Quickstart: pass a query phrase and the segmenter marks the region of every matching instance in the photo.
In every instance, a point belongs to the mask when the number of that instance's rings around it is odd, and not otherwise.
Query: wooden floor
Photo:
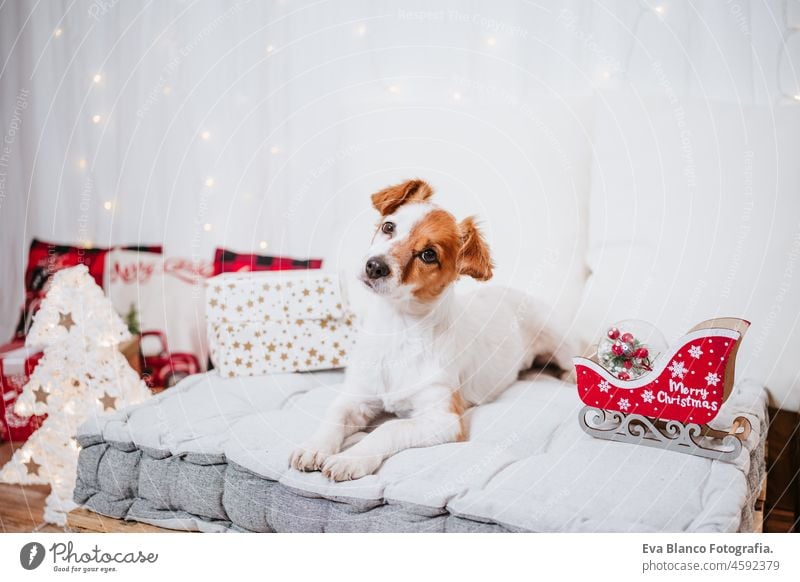
[[[68,515],[68,523],[66,528],[45,523],[43,519],[43,511],[45,500],[50,492],[50,486],[27,486],[0,484],[0,532],[5,533],[38,532],[62,532],[77,533],[88,532],[97,533],[112,532],[149,533],[170,531],[145,524],[108,518],[84,509],[76,509]],[[10,442],[1,442],[0,447],[0,466],[4,465],[12,456],[14,449]]]
[[[169,530],[134,521],[127,521],[106,517],[85,509],[79,508],[69,513],[67,520],[69,530],[76,533],[175,533],[174,530]]]
[[[43,519],[43,509],[45,500],[50,492],[50,486],[27,486],[0,484],[0,532],[6,533],[17,532],[57,532],[72,531],[61,527],[45,523]],[[12,456],[14,449],[12,443],[2,442],[0,446],[0,466],[4,465]]]

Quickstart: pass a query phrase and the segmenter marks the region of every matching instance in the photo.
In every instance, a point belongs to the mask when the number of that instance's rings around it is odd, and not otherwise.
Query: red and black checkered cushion
[[[214,260],[214,275],[225,273],[245,271],[271,271],[317,269],[322,268],[322,259],[299,259],[251,254],[236,253],[222,248],[217,248]]]
[[[34,238],[31,244],[25,276],[25,304],[15,334],[16,338],[24,338],[32,316],[45,294],[48,283],[53,274],[63,269],[81,264],[86,265],[90,273],[99,286],[103,286],[103,280],[105,257],[110,248],[86,248],[45,242]],[[162,250],[162,246],[134,246],[114,247],[160,254]]]

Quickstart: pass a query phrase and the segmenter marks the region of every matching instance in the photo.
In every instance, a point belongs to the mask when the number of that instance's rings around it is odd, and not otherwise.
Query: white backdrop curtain
[[[576,218],[542,210],[546,219],[515,216],[512,201],[549,171],[535,158],[509,169],[503,161],[522,156],[506,132],[475,129],[512,126],[558,145],[558,123],[549,119],[547,103],[558,104],[591,139],[591,128],[579,102],[605,91],[663,94],[667,86],[681,94],[717,101],[782,107],[800,93],[792,63],[800,51],[798,2],[773,0],[693,1],[574,0],[557,3],[518,1],[451,1],[283,0],[222,2],[211,0],[120,2],[113,0],[19,0],[0,3],[0,115],[4,130],[0,208],[3,250],[0,337],[9,337],[22,300],[22,275],[31,238],[78,244],[164,243],[166,254],[207,259],[217,245],[243,251],[323,257],[333,265],[347,261],[373,220],[366,194],[394,179],[422,173],[452,195],[452,205],[480,214],[490,202],[515,220],[514,236],[530,220],[531,228],[557,230]],[[541,261],[547,245],[532,245],[511,258],[517,264]],[[502,242],[503,230],[495,220],[489,224],[501,249],[514,252],[514,241]],[[568,167],[572,184],[590,169],[585,164]],[[552,200],[580,196],[567,189],[548,193]],[[581,263],[580,248],[568,260]]]

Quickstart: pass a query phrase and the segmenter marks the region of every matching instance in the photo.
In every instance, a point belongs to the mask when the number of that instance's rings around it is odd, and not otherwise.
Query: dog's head
[[[428,302],[434,300],[462,274],[483,281],[491,279],[493,266],[488,247],[471,216],[458,223],[453,215],[429,202],[433,189],[423,180],[410,180],[403,183],[388,187],[372,195],[372,204],[382,216],[365,259],[361,279],[374,292],[390,299]]]

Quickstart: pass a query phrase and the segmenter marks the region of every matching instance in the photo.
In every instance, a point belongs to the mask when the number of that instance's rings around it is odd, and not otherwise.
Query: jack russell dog
[[[520,371],[530,368],[535,360],[569,370],[574,352],[543,306],[523,292],[500,287],[487,287],[463,296],[455,295],[454,284],[461,275],[487,282],[493,275],[493,264],[488,247],[472,216],[459,222],[449,212],[431,203],[432,188],[423,180],[410,180],[374,193],[371,203],[382,216],[365,257],[360,280],[369,288],[373,304],[368,306],[340,393],[331,404],[314,435],[291,454],[290,466],[302,471],[320,471],[334,481],[357,479],[375,472],[387,458],[403,450],[465,440],[469,436],[464,417],[465,409],[493,400],[516,380]],[[386,421],[365,436],[361,433],[387,413],[397,417]]]

